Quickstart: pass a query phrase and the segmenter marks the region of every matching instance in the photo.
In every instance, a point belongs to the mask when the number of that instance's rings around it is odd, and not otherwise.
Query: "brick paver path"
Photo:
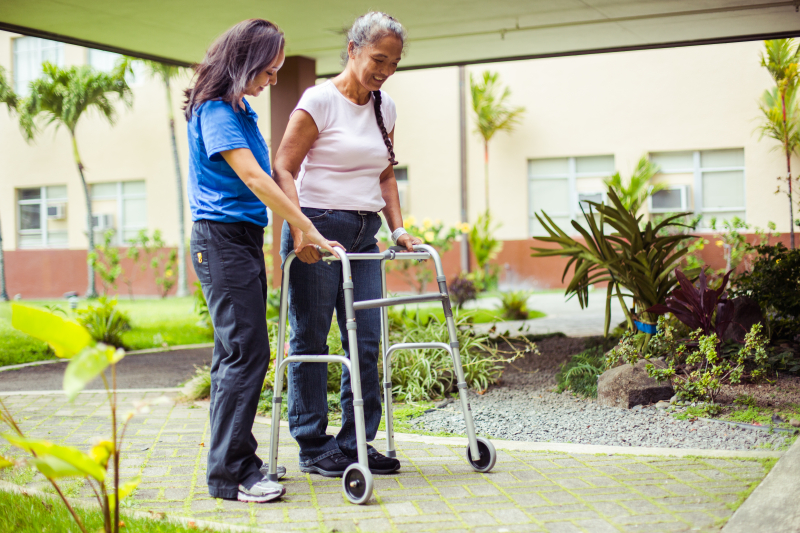
[[[281,428],[281,457],[289,472],[286,481],[287,495],[279,502],[258,505],[211,499],[205,484],[206,447],[201,444],[208,440],[207,410],[191,405],[169,402],[133,419],[127,432],[122,479],[141,473],[144,478],[131,504],[135,510],[163,512],[207,520],[284,531],[511,532],[716,531],[732,513],[731,505],[739,499],[739,494],[764,477],[764,466],[757,460],[571,454],[499,450],[496,468],[489,474],[474,473],[466,461],[464,446],[398,442],[398,452],[403,468],[398,476],[376,476],[374,496],[368,505],[354,506],[345,501],[339,481],[299,473],[295,445],[286,428]],[[95,437],[108,435],[107,407],[104,394],[81,394],[72,405],[59,395],[2,396],[28,435],[88,448]],[[153,393],[121,393],[120,412],[126,412],[133,401],[157,395]],[[255,433],[266,455],[269,426],[256,424]],[[0,445],[0,453],[10,453],[8,447]]]

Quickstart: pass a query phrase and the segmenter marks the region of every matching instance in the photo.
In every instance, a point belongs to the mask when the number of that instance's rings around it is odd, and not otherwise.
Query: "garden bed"
[[[556,376],[562,364],[591,344],[592,339],[551,336],[538,341],[539,355],[530,353],[508,365],[500,383],[481,395],[470,392],[477,433],[503,439],[548,442],[565,442],[604,445],[740,450],[773,449],[787,446],[794,438],[785,432],[771,432],[705,421],[698,417],[676,417],[681,413],[669,413],[654,406],[638,406],[631,410],[600,406],[593,399],[580,397],[570,392],[556,393]],[[800,393],[797,378],[790,378],[771,385],[726,387],[726,397],[736,398],[756,388],[755,405],[760,409],[775,408],[777,401],[782,401],[781,408],[796,409]],[[457,403],[453,403],[412,420],[410,426],[423,431],[465,434],[464,422]],[[741,411],[746,407],[732,404],[722,417]]]

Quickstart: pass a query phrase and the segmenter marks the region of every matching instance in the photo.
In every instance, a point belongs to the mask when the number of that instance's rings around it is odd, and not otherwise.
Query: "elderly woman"
[[[405,30],[399,22],[385,13],[371,12],[357,19],[348,33],[348,44],[343,56],[346,67],[340,75],[305,91],[293,113],[275,159],[275,179],[286,194],[327,238],[341,242],[351,252],[378,252],[376,235],[382,223],[378,211],[384,214],[395,242],[411,251],[414,244],[422,243],[404,231],[393,167],[396,163],[393,148],[396,114],[394,102],[380,88],[396,70],[404,48]],[[319,363],[292,363],[289,368],[289,421],[291,433],[300,446],[300,470],[338,478],[357,456],[353,403],[349,372],[344,367],[341,382],[342,427],[336,437],[327,435],[327,365]],[[320,355],[329,353],[326,341],[335,309],[344,350],[349,354],[340,264],[319,263],[320,254],[311,246],[296,252],[300,261],[293,264],[289,286],[291,355]],[[358,344],[367,441],[374,440],[381,418],[381,404],[377,364],[379,354],[380,310],[357,310]],[[355,301],[381,298],[380,267],[378,261],[357,261],[352,263]],[[369,467],[374,474],[389,474],[401,468],[398,460],[385,457],[369,445]],[[302,242],[302,230],[290,221],[283,226],[281,254],[284,258]],[[298,193],[294,180],[301,180]]]
[[[257,97],[267,86],[277,84],[277,74],[284,61],[284,36],[277,26],[267,20],[253,19],[241,22],[227,31],[209,48],[203,61],[197,66],[195,84],[186,91],[185,114],[187,120],[190,157],[188,188],[193,224],[190,247],[194,266],[209,308],[215,340],[211,371],[210,437],[207,474],[209,493],[215,497],[263,503],[280,497],[286,491],[282,486],[265,478],[266,469],[256,453],[257,443],[251,432],[270,356],[267,325],[265,320],[267,287],[263,247],[264,228],[268,223],[266,205],[297,228],[296,250],[315,244],[331,251],[337,243],[326,240],[294,202],[290,201],[272,179],[267,146],[257,127],[257,118],[244,96]]]

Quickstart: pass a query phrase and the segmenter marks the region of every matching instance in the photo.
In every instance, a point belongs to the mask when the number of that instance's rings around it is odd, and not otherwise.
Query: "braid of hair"
[[[392,165],[398,165],[398,163],[395,159],[395,155],[393,150],[393,146],[386,130],[382,114],[381,105],[382,99],[380,90],[372,91],[374,99],[374,108],[377,121],[379,127],[385,144],[390,155],[389,160]]]

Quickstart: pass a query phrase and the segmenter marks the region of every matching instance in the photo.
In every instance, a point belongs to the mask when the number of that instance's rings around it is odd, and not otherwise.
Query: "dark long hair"
[[[195,84],[184,91],[185,99],[183,109],[187,121],[191,120],[192,114],[195,108],[208,100],[221,99],[232,104],[243,94],[246,87],[258,74],[266,69],[280,53],[284,46],[285,41],[283,32],[274,23],[261,19],[248,19],[235,25],[214,41],[207,51],[203,61],[195,67]]]

